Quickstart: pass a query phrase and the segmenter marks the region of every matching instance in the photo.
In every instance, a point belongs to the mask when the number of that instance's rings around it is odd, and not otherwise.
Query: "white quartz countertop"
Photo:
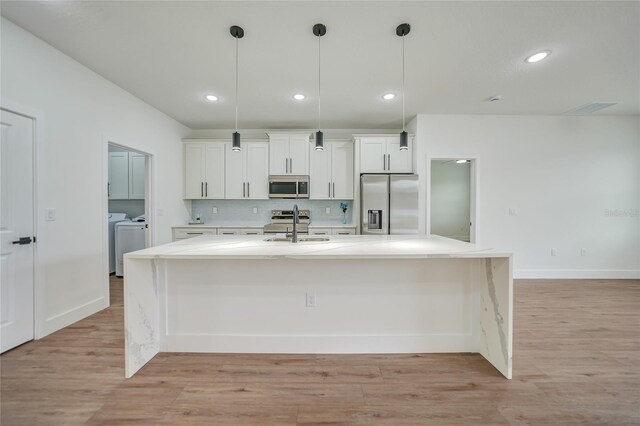
[[[339,236],[330,236],[330,241],[293,243],[289,242],[264,241],[270,236],[204,236],[182,240],[126,254],[125,258],[134,259],[268,259],[274,258],[323,259],[367,259],[372,258],[405,259],[428,258],[510,257],[511,253],[493,249],[438,236],[361,235]]]

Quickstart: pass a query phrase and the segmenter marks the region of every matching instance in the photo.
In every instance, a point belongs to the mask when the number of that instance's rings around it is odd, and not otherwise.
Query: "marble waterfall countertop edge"
[[[511,257],[512,253],[476,245],[438,236],[361,235],[331,236],[329,241],[292,243],[288,242],[273,242],[265,241],[266,235],[252,236],[204,236],[197,237],[157,246],[126,254],[124,258],[131,259],[275,259],[281,258],[304,259],[398,259],[453,258],[478,258]]]

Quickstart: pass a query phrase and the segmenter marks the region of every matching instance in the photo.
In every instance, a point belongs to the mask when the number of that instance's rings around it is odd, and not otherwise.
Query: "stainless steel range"
[[[293,220],[294,214],[293,210],[272,210],[271,223],[264,226],[264,234],[289,233],[293,231]],[[306,209],[299,210],[299,222],[297,225],[297,230],[298,234],[308,234],[308,228],[310,221],[310,211]]]

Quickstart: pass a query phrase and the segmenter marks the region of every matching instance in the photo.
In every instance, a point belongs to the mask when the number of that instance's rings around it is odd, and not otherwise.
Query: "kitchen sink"
[[[297,242],[325,242],[330,240],[329,238],[325,237],[299,237]],[[290,238],[278,237],[270,237],[272,238],[268,238],[264,239],[264,241],[269,242],[287,242],[291,243],[292,239]]]

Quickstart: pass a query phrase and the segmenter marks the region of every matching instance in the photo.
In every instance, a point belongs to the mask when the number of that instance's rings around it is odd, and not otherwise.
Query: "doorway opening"
[[[151,246],[151,233],[149,232],[151,223],[150,206],[151,155],[110,141],[108,143],[106,198],[107,202],[108,242],[108,271],[110,276],[120,277],[124,276],[123,258],[124,254]]]
[[[431,159],[430,170],[430,197],[429,201],[430,221],[430,234],[442,236],[462,241],[474,243],[476,238],[475,226],[476,204],[476,160],[467,158],[446,158],[444,159]]]

